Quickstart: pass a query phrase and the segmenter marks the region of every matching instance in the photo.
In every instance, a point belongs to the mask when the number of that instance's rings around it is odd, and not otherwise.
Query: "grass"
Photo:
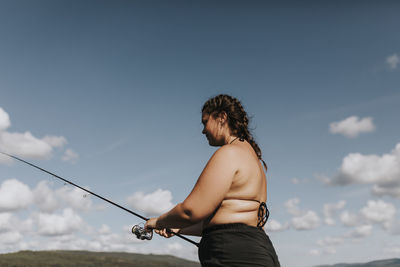
[[[168,255],[148,255],[131,253],[115,252],[100,252],[78,251],[63,251],[22,251],[14,253],[0,254],[0,266],[9,267],[31,266],[34,267],[47,267],[76,266],[89,267],[128,266],[155,267],[162,266],[169,267],[185,266],[190,267],[200,267],[199,263],[190,261],[172,256]]]

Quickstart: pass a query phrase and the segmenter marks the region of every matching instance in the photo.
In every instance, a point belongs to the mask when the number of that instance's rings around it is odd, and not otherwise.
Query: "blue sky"
[[[227,93],[239,98],[252,118],[253,131],[268,165],[268,203],[272,215],[266,230],[273,241],[283,266],[312,266],[328,263],[365,261],[400,256],[400,220],[397,209],[400,196],[400,129],[398,121],[400,96],[400,65],[399,4],[394,1],[289,1],[282,3],[258,1],[0,1],[0,148],[37,164],[147,216],[160,212],[183,200],[190,191],[205,164],[214,151],[201,133],[201,106],[211,96]],[[82,193],[26,166],[0,158],[0,231],[2,252],[30,249],[81,249],[171,254],[192,259],[197,259],[196,249],[175,238],[167,240],[156,237],[150,242],[136,241],[129,233],[129,227],[141,221],[91,196],[84,198]]]

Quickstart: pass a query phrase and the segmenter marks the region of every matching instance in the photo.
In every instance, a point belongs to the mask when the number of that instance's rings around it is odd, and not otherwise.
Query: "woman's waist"
[[[215,225],[235,223],[241,223],[246,224],[252,226],[252,225],[257,226],[258,207],[251,207],[251,209],[240,209],[240,207],[221,206],[212,214],[211,214],[209,218],[205,220],[204,224],[204,228]]]
[[[250,225],[245,223],[239,222],[232,222],[234,223],[214,224],[205,226],[202,231],[202,236],[215,232],[226,232],[226,231],[230,232],[234,232],[255,231],[263,231],[263,229],[258,227],[254,225]]]

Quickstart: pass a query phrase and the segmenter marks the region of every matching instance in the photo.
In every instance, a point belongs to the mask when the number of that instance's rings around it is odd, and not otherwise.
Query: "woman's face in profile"
[[[218,128],[218,124],[217,119],[212,116],[208,114],[203,114],[202,117],[203,130],[202,132],[206,137],[209,143],[209,145],[213,146],[217,146],[221,145],[218,139],[219,135],[217,134],[219,133]]]

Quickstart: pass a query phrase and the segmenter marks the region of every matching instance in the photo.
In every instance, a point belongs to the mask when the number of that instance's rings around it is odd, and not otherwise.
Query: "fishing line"
[[[12,158],[29,165],[46,173],[51,175],[52,176],[61,180],[65,183],[67,183],[76,187],[82,190],[103,200],[125,211],[146,221],[150,220],[149,219],[122,206],[106,198],[99,195],[80,186],[66,179],[51,172],[33,164],[15,156],[0,151],[0,153],[7,156]],[[136,225],[132,228],[132,233],[137,235],[136,236],[141,239],[139,235],[137,234],[143,235],[145,240],[146,239],[150,240],[152,238],[149,236],[145,236],[147,231],[144,230],[144,228]],[[168,232],[172,233],[176,236],[197,246],[199,246],[199,244],[192,240],[181,235],[182,234],[174,233],[171,229],[167,229]]]

